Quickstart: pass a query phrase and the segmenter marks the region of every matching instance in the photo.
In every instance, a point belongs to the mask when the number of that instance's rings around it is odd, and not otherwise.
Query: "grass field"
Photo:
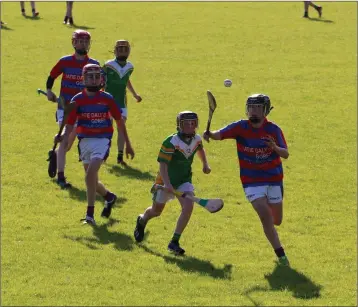
[[[128,128],[136,156],[127,169],[116,165],[116,146],[100,174],[102,181],[121,198],[109,221],[100,217],[102,203],[99,197],[96,206],[97,227],[82,226],[79,220],[85,215],[86,199],[84,176],[75,145],[67,156],[66,174],[75,187],[71,191],[61,190],[47,175],[47,154],[57,129],[54,117],[55,106],[36,94],[36,88],[44,88],[50,70],[60,57],[72,53],[71,38],[73,28],[62,25],[65,3],[36,3],[41,17],[37,20],[21,17],[19,3],[1,3],[1,19],[7,23],[1,35],[1,306],[56,306],[177,305],[352,306],[357,304],[356,224],[357,94],[357,3],[323,3],[323,20],[317,19],[314,10],[310,11],[311,20],[303,19],[303,2],[272,3],[179,3],[74,3],[74,16],[77,27],[89,30],[93,39],[90,55],[102,63],[111,58],[114,42],[124,37],[132,43],[131,60],[135,67],[131,81],[144,100],[139,105],[130,96]],[[181,241],[188,254],[182,258],[170,255],[166,249],[180,211],[177,201],[169,203],[161,217],[148,223],[147,239],[140,246],[134,242],[133,233],[136,218],[151,202],[150,189],[158,168],[156,159],[162,140],[174,131],[177,112],[188,109],[198,112],[203,132],[207,116],[206,89],[211,89],[217,98],[218,106],[211,126],[214,130],[245,116],[245,102],[248,95],[259,92],[268,94],[274,107],[269,118],[281,126],[289,146],[290,158],[284,162],[285,180],[284,220],[278,231],[293,268],[285,270],[274,265],[275,256],[264,235],[258,217],[245,198],[239,180],[234,141],[205,144],[212,170],[210,175],[203,175],[199,158],[194,161],[193,170],[197,196],[220,197],[226,201],[222,212],[212,215],[197,206]],[[222,81],[227,78],[233,80],[232,88],[225,88]],[[54,91],[58,93],[60,81],[56,80]]]

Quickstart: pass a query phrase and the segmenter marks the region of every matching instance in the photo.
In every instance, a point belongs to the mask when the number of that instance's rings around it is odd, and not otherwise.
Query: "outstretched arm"
[[[219,130],[215,131],[212,131],[214,132],[208,131],[206,131],[203,135],[203,137],[208,143],[210,139],[216,140],[220,140],[222,139],[221,134]]]

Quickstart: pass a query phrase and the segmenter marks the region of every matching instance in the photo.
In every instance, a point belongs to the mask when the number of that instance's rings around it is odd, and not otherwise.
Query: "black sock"
[[[285,252],[283,248],[281,247],[279,248],[278,248],[274,250],[278,258],[283,257],[281,256],[285,256]]]
[[[113,193],[112,193],[108,191],[107,190],[106,196],[105,194],[104,199],[107,201],[111,201],[113,198]]]
[[[93,218],[94,216],[94,206],[89,206],[87,207],[87,211],[86,215]]]
[[[174,233],[174,234],[172,238],[171,242],[178,244],[181,236],[182,235],[178,233]]]
[[[32,12],[35,13],[35,9],[32,9]]]
[[[122,161],[123,159],[123,151],[118,151],[118,154],[117,159]]]
[[[65,180],[64,172],[58,172],[58,180],[63,181]]]

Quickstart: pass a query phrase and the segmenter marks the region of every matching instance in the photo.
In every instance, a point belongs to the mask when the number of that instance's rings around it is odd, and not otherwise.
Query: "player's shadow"
[[[72,185],[72,187],[63,191],[67,191],[69,195],[71,198],[82,202],[86,202],[87,200],[86,190],[79,189],[76,187]],[[127,201],[127,198],[121,197],[118,196],[118,197],[114,206],[112,207],[119,207]],[[102,202],[104,201],[103,197],[97,194],[96,197],[96,201],[98,202]],[[53,180],[54,182],[56,181],[54,180]]]
[[[124,233],[118,232],[111,232],[108,228],[114,225],[119,223],[119,220],[114,219],[110,218],[105,224],[93,226],[87,224],[82,227],[92,227],[94,237],[88,237],[64,235],[65,240],[66,238],[84,245],[89,248],[95,250],[100,249],[96,245],[100,244],[104,245],[113,244],[115,249],[122,251],[124,250],[131,251],[134,247],[134,241],[131,236]]]
[[[122,176],[129,177],[141,180],[152,181],[154,181],[155,177],[149,172],[144,172],[140,170],[127,165],[128,166],[122,166],[116,165],[112,164],[114,165],[108,165],[108,170],[109,172],[114,174],[117,176]]]
[[[201,275],[209,276],[216,279],[226,279],[230,280],[232,272],[232,264],[225,264],[222,268],[216,267],[209,261],[201,260],[197,258],[190,256],[172,256],[164,255],[147,247],[147,246],[140,244],[136,245],[141,248],[145,251],[155,256],[163,258],[165,262],[176,265],[182,270],[192,273],[198,273]]]
[[[6,25],[1,25],[1,28],[0,29],[3,30],[8,30],[12,31],[15,30],[11,28]]]
[[[314,282],[309,278],[303,274],[294,269],[293,268],[276,264],[276,265],[272,273],[268,274],[265,274],[265,278],[268,282],[269,288],[265,287],[255,286],[247,290],[244,294],[253,302],[255,306],[263,305],[250,297],[250,293],[254,292],[281,291],[286,290],[291,292],[294,298],[303,299],[315,299],[321,296],[320,292],[322,288],[322,286]]]
[[[307,19],[311,21],[314,21],[326,23],[334,23],[334,21],[332,20],[325,19],[319,18],[315,17],[317,18],[313,18],[309,17]]]
[[[39,15],[37,16],[31,16],[25,15],[27,16],[22,16],[26,19],[34,20],[38,20],[42,19]]]
[[[79,25],[74,23],[73,25],[66,25],[71,28],[76,28],[80,29],[85,30],[95,29],[95,27],[92,27],[83,25]]]

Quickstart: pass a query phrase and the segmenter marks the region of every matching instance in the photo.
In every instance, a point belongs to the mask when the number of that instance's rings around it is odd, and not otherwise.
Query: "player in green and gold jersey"
[[[104,65],[103,68],[106,78],[105,91],[112,95],[121,111],[124,122],[126,122],[128,115],[126,90],[127,88],[138,102],[142,101],[141,96],[136,93],[130,80],[130,76],[132,75],[134,68],[133,64],[127,60],[130,53],[130,43],[126,40],[117,40],[114,49],[115,59],[108,60]],[[123,154],[125,142],[124,137],[121,131],[117,130],[118,134],[117,141],[118,151],[117,162],[123,165],[127,164],[123,161]]]
[[[162,144],[157,160],[159,163],[159,172],[154,184],[159,184],[164,186],[165,190],[153,190],[153,205],[147,208],[144,214],[138,216],[134,236],[137,242],[141,242],[144,238],[144,230],[146,225],[149,220],[155,217],[160,216],[165,206],[166,202],[174,198],[172,191],[175,189],[183,193],[194,195],[194,187],[192,183],[192,165],[194,156],[197,153],[203,165],[203,172],[208,175],[211,171],[206,156],[200,135],[196,134],[196,130],[198,126],[198,118],[197,114],[190,111],[183,111],[178,114],[177,119],[177,130],[178,132],[167,137]],[[179,242],[180,237],[190,219],[193,208],[193,202],[187,198],[177,197],[180,203],[182,208],[181,214],[178,219],[174,234],[168,246],[169,250],[177,254],[184,254],[185,250],[180,247]]]

